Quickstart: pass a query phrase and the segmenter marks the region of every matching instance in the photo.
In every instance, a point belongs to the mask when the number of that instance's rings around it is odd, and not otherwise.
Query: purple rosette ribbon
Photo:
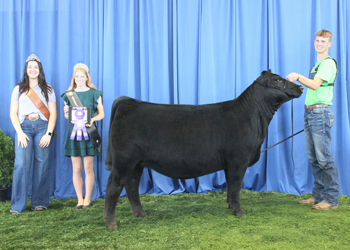
[[[77,109],[75,112],[76,121],[75,122],[70,138],[72,140],[74,140],[76,134],[77,136],[77,141],[81,141],[82,139],[82,132],[85,140],[89,140],[88,134],[86,129],[84,120],[83,119],[85,116],[85,111],[81,109]]]

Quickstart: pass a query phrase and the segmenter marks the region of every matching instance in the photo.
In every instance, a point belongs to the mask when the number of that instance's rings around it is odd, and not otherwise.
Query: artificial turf
[[[30,198],[26,211],[18,215],[13,215],[9,212],[10,208],[10,202],[0,202],[0,249],[155,249],[330,249],[350,249],[350,197],[341,196],[338,209],[326,211],[313,210],[311,206],[298,204],[298,200],[310,198],[310,194],[299,196],[271,191],[267,192],[251,192],[247,190],[241,190],[241,205],[246,215],[240,218],[233,215],[226,202],[226,191],[216,192],[210,192],[206,194],[190,194],[186,193],[169,195],[142,195],[141,200],[144,209],[149,215],[144,218],[138,218],[130,213],[131,207],[126,197],[119,199],[119,203],[116,209],[116,221],[119,227],[116,231],[108,230],[103,219],[104,199],[94,200],[92,208],[75,210],[76,200],[71,198],[63,200],[53,199],[47,211],[30,211]]]

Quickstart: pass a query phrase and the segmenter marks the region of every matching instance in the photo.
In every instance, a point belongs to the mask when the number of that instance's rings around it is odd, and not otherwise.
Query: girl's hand
[[[64,111],[64,115],[67,120],[68,118],[69,107],[66,102],[64,102],[65,105],[63,109]]]
[[[46,133],[45,134],[41,139],[39,145],[40,147],[45,148],[43,147],[48,147],[50,143],[51,139],[51,136]]]
[[[18,142],[18,146],[22,145],[21,146],[22,148],[26,148],[27,146],[27,139],[29,142],[29,139],[27,135],[23,132],[17,134]]]
[[[86,127],[91,127],[94,121],[94,117],[93,119],[92,117],[89,124],[86,124]]]
[[[68,113],[69,110],[69,106],[65,104],[64,108],[62,109],[64,109],[64,113]]]

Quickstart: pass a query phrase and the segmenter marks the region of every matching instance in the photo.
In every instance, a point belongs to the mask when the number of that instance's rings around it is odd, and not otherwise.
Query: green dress
[[[66,137],[65,144],[64,149],[65,147],[65,156],[86,156],[86,155],[90,156],[101,155],[101,152],[96,151],[91,140],[85,140],[83,135],[81,141],[77,141],[76,138],[72,141],[70,138],[74,124],[70,124]],[[98,102],[97,101],[100,95],[102,99],[103,92],[95,89],[90,89],[83,92],[76,92],[81,102],[85,107],[90,106],[91,108],[91,116],[93,117],[95,112],[97,111]],[[72,106],[68,98],[64,92],[61,96],[63,100],[67,103],[68,106]]]

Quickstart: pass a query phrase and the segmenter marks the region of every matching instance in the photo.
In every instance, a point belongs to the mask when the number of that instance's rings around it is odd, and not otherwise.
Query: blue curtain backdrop
[[[293,71],[306,75],[317,59],[313,45],[314,35],[320,29],[330,30],[333,34],[333,43],[329,54],[337,60],[339,73],[334,88],[334,102],[335,124],[332,130],[332,149],[338,169],[341,194],[350,196],[350,170],[347,165],[350,160],[349,124],[350,94],[349,84],[350,72],[347,66],[350,62],[348,51],[350,44],[350,8],[347,0],[231,0],[89,0],[1,0],[0,5],[0,61],[2,110],[0,114],[0,128],[14,139],[15,133],[9,117],[10,99],[13,88],[21,80],[26,57],[34,51],[41,59],[48,82],[56,92],[58,115],[56,128],[58,135],[52,142],[52,197],[59,198],[75,197],[72,179],[71,160],[63,155],[63,146],[68,125],[62,111],[64,105],[60,96],[69,87],[74,65],[78,62],[85,62],[90,68],[90,74],[95,85],[104,92],[103,101],[106,117],[98,126],[103,142],[101,157],[96,157],[94,166],[96,180],[93,198],[104,197],[109,171],[104,170],[104,161],[107,143],[111,106],[116,97],[125,95],[149,102],[179,104],[205,104],[229,100],[238,97],[265,69],[284,76]],[[312,192],[313,180],[310,164],[307,159],[303,132],[295,137],[263,153],[259,161],[246,172],[242,188],[258,191],[274,191],[301,194]],[[226,185],[223,171],[189,180],[179,180],[166,177],[150,169],[145,169],[141,179],[140,194],[169,194],[183,192],[204,192],[225,189]],[[269,127],[269,132],[262,149],[287,137],[303,128],[304,96],[284,104],[276,114]]]

